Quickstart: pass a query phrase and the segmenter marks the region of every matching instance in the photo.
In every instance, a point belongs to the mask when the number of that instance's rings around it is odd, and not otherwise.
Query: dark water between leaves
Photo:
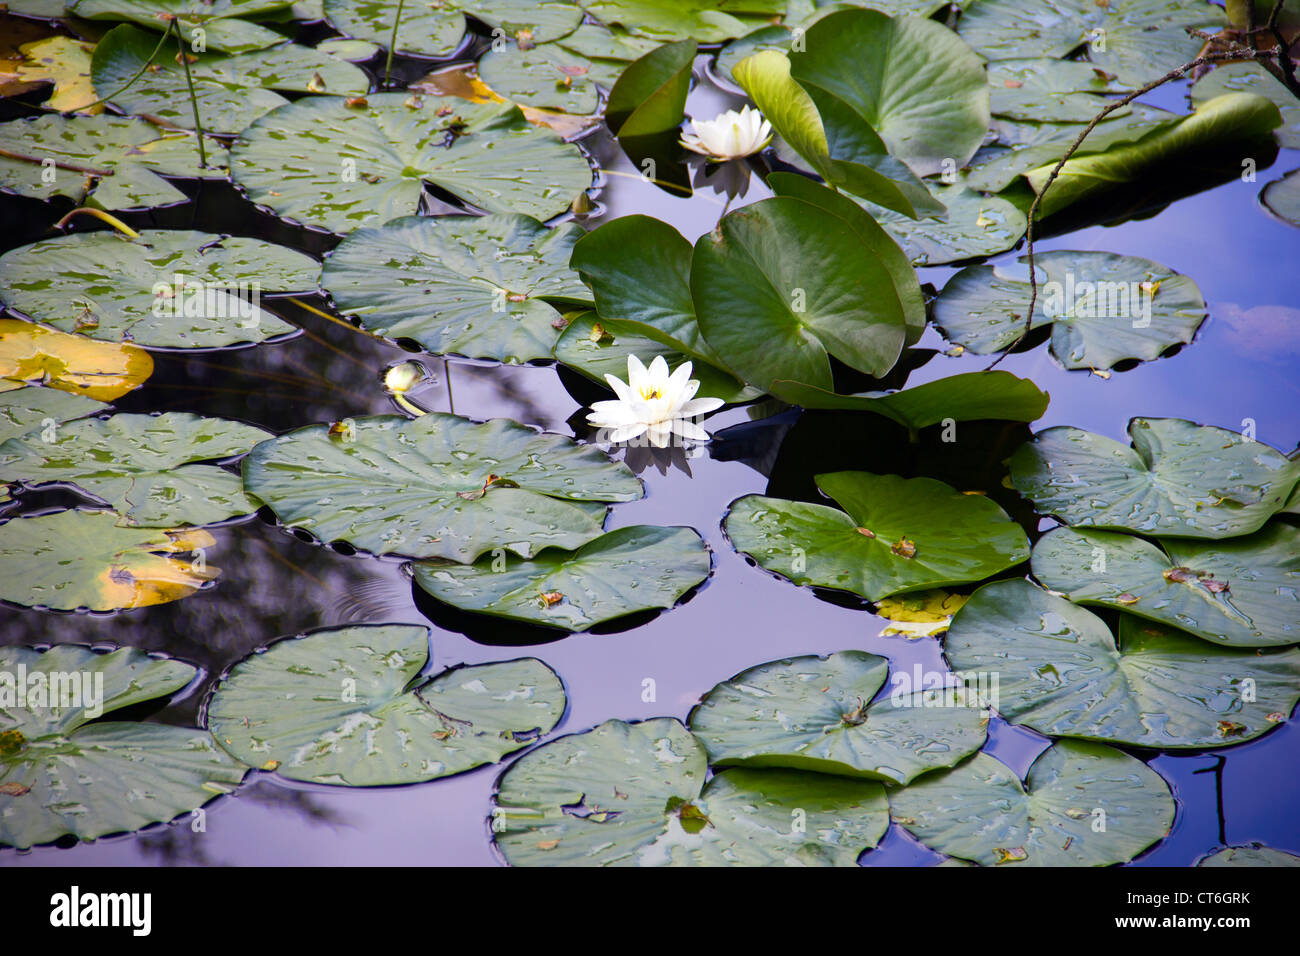
[[[726,409],[704,423],[718,438],[700,457],[651,464],[642,471],[648,495],[613,512],[608,526],[690,524],[713,550],[713,575],[682,607],[575,637],[519,628],[438,607],[403,574],[400,561],[349,555],[299,540],[257,516],[218,527],[208,561],[222,570],[216,585],[182,601],[113,615],[52,614],[0,606],[0,639],[6,644],[119,643],[176,656],[204,667],[203,680],[152,718],[191,724],[215,675],[278,636],[345,622],[407,622],[432,626],[433,668],[535,655],[561,674],[570,706],[555,735],[582,730],[610,718],[685,717],[692,705],[716,683],[759,661],[854,648],[889,657],[894,669],[944,669],[937,640],[879,636],[886,623],[854,599],[797,588],[750,565],[725,539],[719,525],[730,501],[749,492],[809,498],[815,473],[840,469],[933,476],[961,488],[984,488],[1034,535],[1048,526],[1000,484],[1003,459],[1031,432],[1027,426],[962,424],[955,443],[942,443],[935,427],[910,443],[904,429],[872,416],[786,411],[764,407]],[[1151,217],[1044,240],[1039,249],[1102,250],[1151,258],[1195,279],[1211,308],[1196,342],[1163,359],[1101,377],[1060,369],[1041,342],[1000,365],[1051,393],[1051,406],[1034,429],[1065,423],[1123,440],[1131,416],[1179,417],[1239,430],[1251,419],[1260,440],[1289,452],[1300,435],[1300,232],[1270,217],[1255,200],[1262,185],[1297,166],[1297,153],[1284,150],[1256,184],[1237,181],[1180,200]],[[244,864],[493,864],[487,806],[499,765],[412,787],[359,790],[288,784],[256,771],[237,794],[209,805],[206,834],[180,824],[78,846],[0,852],[0,865]],[[243,350],[154,354],[157,369],[146,385],[113,403],[120,412],[183,411],[246,421],[275,431],[395,410],[378,381],[385,365],[408,356],[398,348],[274,300],[270,307],[304,329],[290,340]],[[1300,730],[1292,721],[1254,742],[1197,755],[1141,754],[1172,785],[1179,804],[1173,834],[1133,864],[1184,866],[1218,845],[1255,841],[1300,854]],[[564,434],[585,434],[584,404],[600,396],[550,367],[491,367],[425,358],[435,380],[412,395],[417,404],[481,419],[504,417]],[[672,223],[691,241],[713,228],[726,197],[704,183],[691,199],[675,198],[642,180],[614,144],[596,134],[583,143],[611,174],[600,194],[604,218],[643,212]],[[227,186],[189,184],[193,202],[126,218],[132,223],[256,236],[322,254],[335,241],[256,213]],[[63,209],[0,196],[0,249],[39,239]],[[1047,739],[994,720],[987,749],[1022,774]],[[880,847],[861,858],[868,865],[931,865],[941,858],[894,826]],[[947,358],[941,337],[931,328],[917,348],[936,350],[907,380],[915,384],[986,366],[988,357]],[[704,117],[733,104],[728,96],[701,80],[687,111]],[[940,289],[954,268],[920,269],[921,280]],[[51,507],[53,496],[28,494],[19,507],[25,512]],[[1152,103],[1182,107],[1183,88],[1166,88]],[[768,195],[756,177],[733,207]],[[655,680],[657,700],[641,700],[646,678]]]

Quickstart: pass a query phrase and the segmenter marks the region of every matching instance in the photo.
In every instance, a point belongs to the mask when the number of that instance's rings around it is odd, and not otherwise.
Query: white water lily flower
[[[628,383],[610,374],[604,376],[618,399],[593,403],[587,420],[594,427],[610,430],[605,440],[616,443],[629,441],[645,434],[652,446],[666,448],[673,433],[685,440],[708,441],[710,437],[704,429],[688,419],[715,410],[725,404],[721,399],[712,397],[695,398],[700,382],[690,378],[692,363],[686,360],[670,374],[667,363],[662,356],[655,356],[648,369],[635,355],[628,354]]]
[[[772,127],[760,112],[746,105],[740,112],[729,110],[710,121],[691,120],[694,132],[685,134],[680,140],[681,146],[717,161],[724,161],[751,155],[763,149],[772,139]]]

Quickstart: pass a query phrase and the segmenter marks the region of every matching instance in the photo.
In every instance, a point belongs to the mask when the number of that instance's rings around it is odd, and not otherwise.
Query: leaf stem
[[[142,235],[114,216],[103,210],[89,207],[79,207],[70,211],[55,224],[53,229],[61,229],[77,214],[88,214],[108,224],[131,240],[140,239]]]
[[[121,87],[113,93],[89,104],[65,111],[60,115],[67,116],[74,113],[83,112],[99,105],[106,104],[127,90],[149,69],[162,47],[171,31],[171,21],[164,31],[153,51],[137,72]]]
[[[404,6],[404,0],[399,0],[388,48],[385,66],[384,87],[390,88],[391,70],[398,30]]]
[[[207,168],[207,162],[203,130],[198,106],[190,69],[189,60],[185,50],[183,38],[174,18],[169,25],[169,31],[174,29],[178,46],[178,57],[184,69],[194,121],[195,130],[201,168]]]

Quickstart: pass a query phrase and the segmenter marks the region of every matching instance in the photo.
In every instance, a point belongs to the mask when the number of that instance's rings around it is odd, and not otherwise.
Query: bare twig
[[[1277,0],[1270,14],[1267,25],[1275,40],[1277,47],[1276,53],[1283,80],[1287,87],[1295,96],[1300,97],[1300,82],[1296,76],[1296,66],[1290,54],[1287,42],[1278,24],[1280,15],[1285,4],[1286,0]],[[1253,13],[1253,3],[1248,5]]]

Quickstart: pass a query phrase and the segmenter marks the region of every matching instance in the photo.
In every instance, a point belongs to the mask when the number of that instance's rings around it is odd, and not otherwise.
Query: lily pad
[[[108,611],[167,603],[189,596],[221,572],[205,562],[167,556],[202,551],[216,543],[210,534],[197,530],[169,531],[120,527],[118,515],[108,512],[70,510],[34,517],[14,518],[0,525],[0,558],[7,570],[0,582],[0,600],[29,607],[69,610]]]
[[[599,450],[501,418],[478,424],[452,414],[430,413],[413,420],[395,416],[365,417],[331,425],[311,425],[256,446],[243,462],[245,489],[271,507],[286,526],[310,532],[325,542],[341,540],[371,552],[469,562],[498,546],[528,559],[547,547],[575,549],[601,535],[606,503],[639,499],[645,493],[639,480],[623,465],[612,461]]]
[[[17,319],[0,319],[0,392],[16,388],[25,383],[39,383],[54,389],[101,401],[111,401],[137,388],[152,375],[154,364],[148,352],[131,344],[103,343],[83,336],[60,332]]]
[[[982,420],[1034,421],[1044,415],[1050,398],[1028,379],[1021,379],[1004,370],[960,373],[893,392],[871,392],[849,395],[843,395],[789,383],[782,388],[789,400],[808,408],[853,410],[882,415],[913,431],[944,422]]]
[[[689,715],[688,726],[706,747],[712,765],[723,767],[780,768],[882,780],[905,785],[928,771],[952,766],[984,746],[988,714],[961,695],[908,689],[895,676],[892,694],[872,702],[889,674],[887,659],[859,651],[844,651],[821,657],[813,655],[770,662],[746,670],[711,689]]]
[[[1293,867],[1300,866],[1300,856],[1256,843],[1252,843],[1247,845],[1224,847],[1202,858],[1195,865],[1199,867],[1233,867],[1237,866],[1258,867]]]
[[[194,54],[189,70],[204,132],[238,133],[259,117],[289,101],[277,91],[296,93],[316,92],[357,96],[368,92],[370,80],[361,69],[347,62],[291,42],[274,47],[229,55],[217,53]],[[97,44],[92,62],[92,78],[96,91],[125,112],[158,117],[169,124],[189,130],[195,126],[185,67],[177,62],[175,55],[160,54],[144,81],[117,92],[144,67],[157,43],[157,36],[130,25],[122,25],[112,30]]]
[[[265,15],[273,17],[287,13],[290,6],[288,0],[76,0],[69,4],[70,12],[79,17],[94,20],[125,20],[146,28],[163,31],[174,18],[187,47],[200,38],[208,50],[236,53],[257,50],[283,42],[285,36],[249,20]]]
[[[410,338],[435,355],[451,353],[515,363],[551,357],[559,331],[560,314],[551,303],[590,302],[590,294],[567,265],[572,247],[585,232],[572,222],[550,229],[532,217],[516,214],[496,214],[483,217],[401,217],[382,226],[359,229],[347,236],[326,261],[321,282],[341,312],[357,317],[367,331],[394,339]]]
[[[141,118],[106,115],[68,116],[50,114],[0,123],[0,172],[0,189],[26,197],[47,200],[64,195],[76,203],[108,210],[142,209],[186,201],[186,195],[163,177],[220,179],[225,177],[223,149],[214,144],[208,147],[209,167],[200,167],[196,138],[192,133],[162,130]]]
[[[1270,211],[1283,220],[1295,226],[1300,226],[1300,172],[1292,172],[1281,179],[1269,184],[1261,193],[1261,201]]]
[[[197,669],[175,660],[157,659],[131,647],[100,653],[78,645],[60,645],[43,652],[17,647],[0,648],[0,670],[9,680],[0,683],[0,696],[8,697],[0,711],[0,733],[17,744],[0,754],[0,843],[23,849],[71,835],[83,841],[141,829],[151,824],[165,823],[237,788],[247,770],[217,748],[205,730],[152,723],[92,721],[102,714],[172,694],[190,683]],[[57,686],[67,706],[35,704],[32,695],[38,683],[46,701]],[[26,702],[16,702],[15,674],[26,674]]]
[[[920,177],[944,171],[946,159],[960,169],[979,147],[987,131],[990,117],[988,83],[982,61],[961,38],[937,22],[916,15],[893,18],[872,9],[847,9],[822,18],[807,30],[802,49],[790,53],[791,74],[802,86],[821,88],[853,107],[885,141],[891,154],[904,162]]]
[[[1261,65],[1251,62],[1230,62],[1220,64],[1197,80],[1191,87],[1190,94],[1194,107],[1199,108],[1201,104],[1228,92],[1248,92],[1266,97],[1278,107],[1283,119],[1283,125],[1274,132],[1279,142],[1285,148],[1300,149],[1300,100],[1278,79]]]
[[[28,386],[23,388],[0,392],[0,443],[35,430],[45,430],[51,425],[73,420],[108,408],[106,404],[81,395],[39,386]]]
[[[830,355],[867,374],[883,375],[895,364],[907,333],[904,313],[890,268],[859,239],[857,231],[847,221],[822,214],[816,205],[788,197],[777,197],[749,205],[724,217],[717,230],[697,241],[691,268],[691,289],[701,332],[726,365],[749,383],[781,397],[778,382],[789,380],[832,390]]]
[[[696,41],[688,39],[661,46],[642,55],[624,70],[611,90],[606,109],[606,117],[609,128],[626,142],[639,138],[659,136],[674,130],[681,124],[692,77],[692,68],[697,49]]]
[[[1226,646],[1260,647],[1300,643],[1300,529],[1280,522],[1271,522],[1253,535],[1213,543],[1171,538],[1155,544],[1129,535],[1114,532],[1057,528],[1035,543],[1032,557],[1034,574],[1045,586],[1065,594],[1072,602],[1115,607]]]
[[[145,229],[135,241],[109,231],[70,234],[13,249],[0,257],[0,295],[10,308],[59,329],[110,342],[128,341],[151,348],[209,348],[263,340],[297,330],[256,304],[252,293],[312,291],[317,287],[320,266],[316,260],[293,249],[246,237],[224,237],[196,231]]]
[[[875,847],[888,828],[887,803],[880,783],[817,774],[737,769],[722,771],[705,783],[708,762],[703,746],[674,718],[660,718],[632,724],[612,719],[586,732],[558,738],[517,759],[499,779],[492,807],[494,843],[509,864],[521,866],[593,865],[688,866],[762,865],[851,866],[864,850]]]
[[[763,568],[799,584],[848,590],[874,601],[896,594],[980,580],[1022,562],[1030,555],[1026,534],[996,503],[980,495],[964,495],[938,480],[852,472],[816,475],[817,486],[846,510],[752,494],[733,502],[723,526],[736,549],[754,558]]]
[[[412,784],[457,774],[497,761],[551,731],[564,713],[567,698],[558,675],[534,658],[452,668],[427,678],[424,671],[429,660],[428,628],[395,624],[339,627],[281,640],[235,665],[215,687],[204,711],[215,741],[238,760],[294,780],[354,787]]]
[[[1139,760],[1109,746],[1065,740],[1054,744],[1036,758],[1024,783],[1002,762],[982,752],[953,770],[931,776],[890,796],[891,816],[928,847],[949,856],[985,865],[1016,864],[1027,866],[1104,866],[1126,862],[1169,834],[1175,815],[1175,801],[1165,780]]]
[[[627,355],[635,355],[647,365],[656,357],[661,356],[673,370],[684,361],[692,361],[692,377],[700,382],[698,397],[719,397],[729,404],[750,401],[761,396],[762,392],[740,382],[731,374],[676,350],[645,334],[645,326],[637,322],[598,318],[595,312],[588,310],[567,316],[567,323],[554,348],[554,356],[558,361],[600,385],[606,385],[605,375],[611,374],[622,379],[627,375]]]
[[[915,220],[868,202],[862,203],[867,212],[895,239],[914,266],[935,266],[992,255],[1013,248],[1026,233],[1027,217],[1017,206],[1005,199],[980,193],[959,182],[947,185],[931,185],[931,191],[936,201],[946,208],[947,216],[926,216]]]
[[[657,46],[652,42],[624,35],[619,36],[594,24],[588,24],[559,42],[534,45],[509,44],[489,50],[478,62],[479,77],[497,94],[517,104],[584,115],[597,112],[600,105],[599,85],[610,89],[628,63]],[[594,49],[602,53],[621,54],[626,58],[596,59],[584,53],[584,49]]]
[[[53,434],[37,433],[0,443],[0,473],[8,480],[33,485],[55,482],[70,484],[98,498],[123,516],[124,523],[142,527],[173,528],[182,525],[203,525],[255,511],[259,505],[245,495],[240,475],[211,464],[197,464],[244,454],[256,443],[274,437],[264,430],[236,422],[171,411],[160,415],[124,414],[78,422],[53,429]]]
[[[6,67],[0,89],[0,95],[9,96],[20,94],[35,86],[50,85],[53,89],[41,105],[46,109],[63,113],[82,111],[87,115],[102,113],[104,108],[93,88],[90,76],[91,55],[95,44],[58,35],[22,44],[18,49],[23,61]]]
[[[1139,532],[1163,537],[1226,538],[1253,533],[1284,505],[1300,477],[1300,462],[1292,462],[1274,449],[1229,430],[1176,419],[1133,418],[1127,427],[1133,446],[1065,425],[1046,429],[1018,449],[1009,461],[1012,487],[1031,500],[1037,509],[1073,526]]]
[[[476,103],[454,97],[384,92],[366,97],[365,105],[334,97],[308,97],[278,109],[249,126],[232,151],[232,177],[251,199],[285,217],[340,233],[417,212],[427,181],[488,212],[517,212],[545,220],[562,213],[591,185],[592,173],[580,150],[548,129],[532,125],[512,103]]]
[[[538,44],[550,42],[571,33],[582,20],[582,9],[572,0],[440,0],[435,4],[413,5],[402,10],[396,53],[424,57],[447,57],[459,48],[467,33],[467,14],[493,28],[499,29],[504,36]],[[349,36],[370,41],[386,48],[392,40],[398,4],[389,0],[325,0],[324,12],[331,25]]]
[[[1227,648],[1127,615],[1121,615],[1118,641],[1103,621],[1089,611],[1020,579],[984,585],[956,613],[944,640],[946,655],[954,670],[998,674],[998,711],[1008,720],[1050,736],[1074,737],[1155,749],[1199,749],[1226,746],[1261,736],[1285,720],[1300,699],[1300,649],[1268,650]]]
[[[787,0],[585,0],[584,8],[599,21],[606,24],[618,24],[638,34],[652,36],[662,40],[680,40],[689,37],[704,43],[713,43],[740,36],[785,14]]]
[[[880,636],[903,636],[911,640],[939,635],[946,632],[956,611],[966,602],[968,596],[937,589],[888,598],[877,603],[876,616],[892,622],[880,631]]]
[[[991,111],[994,115],[1023,120],[1062,123],[1087,123],[1112,102],[1103,95],[1120,92],[1111,75],[1085,62],[1044,58],[996,60],[988,65]],[[1112,112],[1110,116],[1127,115],[1132,107],[1124,106]]]
[[[1189,157],[1193,159],[1266,137],[1283,122],[1277,106],[1267,98],[1251,93],[1228,93],[1203,103],[1195,112],[1166,128],[1160,129],[1135,142],[1119,145],[1103,152],[1073,157],[1066,161],[1048,189],[1050,176],[1058,163],[1052,162],[1023,173],[1031,188],[1043,196],[1038,212],[1044,217],[1122,184],[1147,181],[1160,171],[1174,168]]]
[[[545,550],[531,561],[499,562],[487,555],[471,566],[448,561],[414,563],[414,581],[434,598],[461,609],[573,631],[583,631],[595,625],[639,611],[672,607],[685,593],[709,577],[711,556],[697,532],[683,527],[630,526],[604,534],[574,551]]]
[[[1205,301],[1195,281],[1149,259],[1104,252],[1056,250],[1035,255],[1039,290],[1032,327],[1052,326],[1051,351],[1066,368],[1108,369],[1127,359],[1154,360],[1176,344],[1191,342],[1208,315]],[[1018,258],[1019,266],[971,265],[951,278],[934,304],[934,323],[948,339],[979,355],[997,352],[1014,343],[1025,331],[1024,315],[1031,297],[1026,256]]]
[[[1063,57],[1084,47],[1092,64],[1116,75],[1123,83],[1135,87],[1158,77],[1195,58],[1204,42],[1186,32],[1188,26],[1215,33],[1227,22],[1222,9],[1198,0],[1126,0],[1122,3],[1097,4],[1094,0],[981,0],[966,10],[958,24],[958,33],[981,55],[990,61],[1030,56]]]

